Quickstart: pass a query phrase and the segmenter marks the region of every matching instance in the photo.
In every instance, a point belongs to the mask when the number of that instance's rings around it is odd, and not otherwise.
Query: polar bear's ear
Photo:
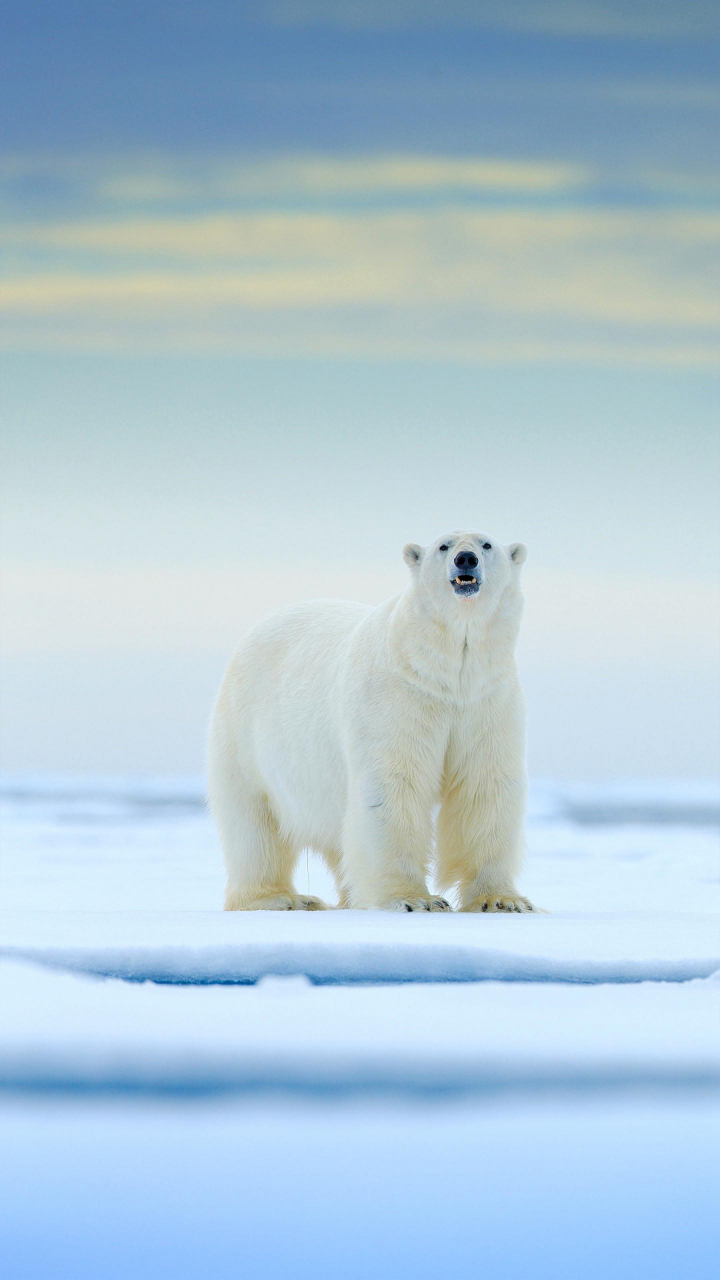
[[[421,562],[423,551],[422,547],[417,544],[409,543],[403,548],[403,559],[412,571],[417,571]]]
[[[527,556],[527,547],[522,543],[519,542],[508,545],[507,550],[511,561],[518,567],[525,563]]]

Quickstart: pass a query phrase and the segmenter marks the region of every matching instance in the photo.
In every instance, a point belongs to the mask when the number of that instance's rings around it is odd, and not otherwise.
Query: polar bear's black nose
[[[461,551],[455,556],[454,561],[455,566],[459,569],[475,569],[478,564],[478,557],[471,551]]]

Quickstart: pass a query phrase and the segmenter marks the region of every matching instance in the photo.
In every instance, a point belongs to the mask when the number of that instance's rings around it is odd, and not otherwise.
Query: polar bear
[[[220,833],[227,869],[226,910],[317,910],[326,906],[319,899],[296,893],[292,874],[301,849],[309,846],[324,858],[336,878],[340,906],[408,911],[449,911],[448,899],[429,893],[427,879],[434,858],[436,879],[443,893],[455,888],[459,909],[470,912],[533,911],[533,905],[514,888],[523,853],[526,796],[525,715],[514,655],[523,606],[519,579],[527,548],[519,542],[505,547],[485,533],[454,531],[425,547],[409,543],[402,552],[411,576],[405,591],[377,607],[325,599],[281,607],[253,628],[230,661],[210,722],[209,803]]]

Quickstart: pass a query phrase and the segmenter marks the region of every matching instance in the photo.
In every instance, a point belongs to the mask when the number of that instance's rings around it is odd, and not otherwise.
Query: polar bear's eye
[[[449,549],[448,544],[443,544],[439,547],[439,551],[444,552],[448,550]]]
[[[488,542],[484,542],[482,548],[484,550],[491,550],[493,545]]]

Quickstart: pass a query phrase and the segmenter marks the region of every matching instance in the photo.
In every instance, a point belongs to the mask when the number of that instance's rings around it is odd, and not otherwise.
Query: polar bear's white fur
[[[411,543],[403,550],[412,578],[404,593],[375,608],[345,601],[319,600],[278,609],[252,630],[231,660],[216,702],[210,734],[209,799],[220,832],[227,868],[226,909],[319,909],[324,903],[295,892],[292,872],[301,849],[309,846],[323,856],[336,878],[341,906],[403,910],[449,910],[448,901],[428,893],[427,878],[434,852],[437,881],[444,892],[455,886],[459,908],[466,911],[522,911],[534,909],[514,888],[522,856],[526,793],[524,705],[513,656],[524,602],[518,581],[527,550],[519,543],[505,547],[483,533],[452,532],[424,548]]]

